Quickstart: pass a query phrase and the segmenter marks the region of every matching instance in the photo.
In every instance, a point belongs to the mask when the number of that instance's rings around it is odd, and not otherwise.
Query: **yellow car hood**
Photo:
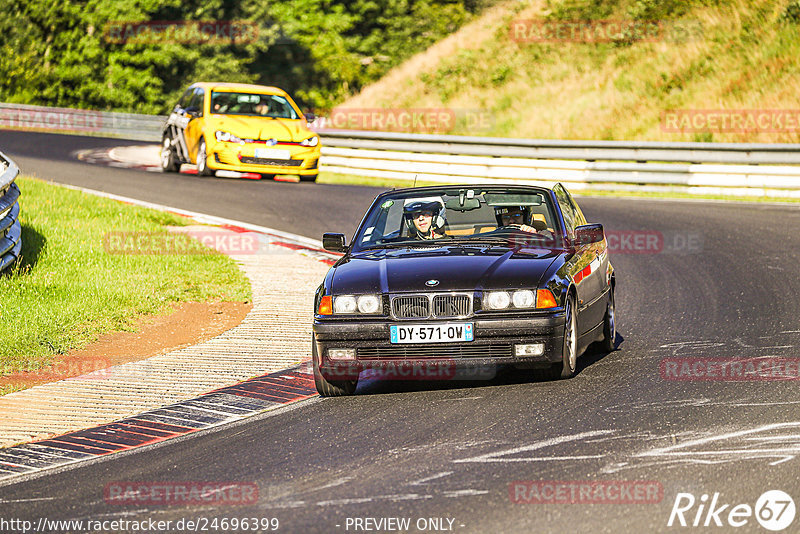
[[[288,119],[228,115],[213,118],[208,124],[214,131],[219,130],[226,131],[241,138],[258,139],[267,139],[274,138],[280,141],[301,141],[311,136],[312,132],[306,127],[304,119]]]

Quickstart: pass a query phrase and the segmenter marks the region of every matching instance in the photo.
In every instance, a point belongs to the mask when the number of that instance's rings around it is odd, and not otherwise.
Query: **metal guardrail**
[[[592,141],[521,139],[506,138],[343,130],[319,130],[326,146],[363,149],[376,149],[406,152],[450,154],[515,158],[554,159],[596,161],[662,162],[741,164],[800,164],[800,144],[664,142],[622,141]]]
[[[316,129],[322,138],[323,150],[319,168],[324,171],[394,179],[473,183],[495,180],[530,183],[566,182],[573,189],[627,189],[663,191],[665,187],[689,193],[769,196],[800,198],[800,144],[652,142],[630,141],[584,141],[521,139],[325,129]],[[99,112],[0,103],[0,128],[27,129],[70,132],[155,142],[159,142],[166,117],[123,113]]]
[[[50,131],[145,141],[159,142],[166,117],[162,116],[112,112],[107,112],[4,103],[0,103],[0,128],[4,129]]]
[[[22,230],[19,218],[20,209],[18,202],[20,191],[15,181],[19,173],[19,169],[13,161],[2,153],[0,153],[0,272],[4,271],[19,258],[22,246]]]

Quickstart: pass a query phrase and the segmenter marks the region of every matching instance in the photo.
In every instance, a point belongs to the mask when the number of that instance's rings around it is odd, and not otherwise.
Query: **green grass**
[[[206,254],[145,255],[111,254],[105,250],[104,235],[109,232],[166,232],[165,226],[185,225],[185,219],[168,213],[128,205],[49,184],[32,178],[21,177],[18,182],[22,191],[20,202],[23,231],[23,257],[10,272],[0,276],[0,373],[5,374],[19,370],[35,370],[51,364],[54,354],[62,354],[91,342],[101,333],[118,330],[130,330],[141,315],[166,313],[170,303],[189,301],[249,301],[251,297],[250,283],[231,259],[215,252]]]
[[[800,38],[800,3],[792,1],[744,0],[549,0],[535,3],[509,0],[497,4],[500,16],[486,14],[457,31],[462,47],[448,48],[443,40],[342,104],[339,108],[448,109],[488,114],[493,120],[476,128],[461,123],[448,133],[522,138],[740,142],[799,142],[800,130],[788,126],[785,131],[670,131],[661,115],[668,110],[797,110],[795,95],[800,91]],[[555,24],[557,20],[583,20],[662,21],[667,31],[654,41],[576,42],[524,42],[512,39],[511,23],[533,19]]]

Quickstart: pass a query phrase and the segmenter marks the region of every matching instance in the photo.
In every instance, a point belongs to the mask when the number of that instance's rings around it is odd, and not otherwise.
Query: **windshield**
[[[218,114],[256,116],[290,119],[299,119],[299,114],[291,104],[287,98],[279,95],[233,92],[221,92],[213,91],[211,98],[211,113]]]
[[[488,187],[461,188],[435,190],[405,191],[384,197],[374,204],[354,240],[354,250],[395,247],[426,246],[443,242],[474,244],[508,244],[524,238],[554,240],[558,226],[549,195],[543,190]]]

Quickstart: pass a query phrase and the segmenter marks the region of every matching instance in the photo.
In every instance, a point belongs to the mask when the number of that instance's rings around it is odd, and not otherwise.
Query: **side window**
[[[204,90],[200,88],[194,89],[194,93],[190,101],[187,106],[187,108],[192,107],[196,108],[198,110],[195,114],[195,116],[202,116],[203,112],[203,108]]]
[[[566,193],[570,203],[576,216],[575,224],[578,226],[587,224],[587,221],[580,208],[577,204],[569,191],[565,189],[564,190]]]
[[[180,98],[176,106],[182,109],[185,109],[194,93],[194,90],[190,88],[186,90]]]
[[[205,92],[203,88],[199,88],[195,90],[195,98],[193,98],[194,105],[199,109],[198,116],[202,116],[204,113],[204,104]]]
[[[557,199],[560,208],[563,215],[567,233],[571,237],[573,237],[576,224],[577,215],[570,201],[568,194],[561,184],[557,184],[553,189]]]

